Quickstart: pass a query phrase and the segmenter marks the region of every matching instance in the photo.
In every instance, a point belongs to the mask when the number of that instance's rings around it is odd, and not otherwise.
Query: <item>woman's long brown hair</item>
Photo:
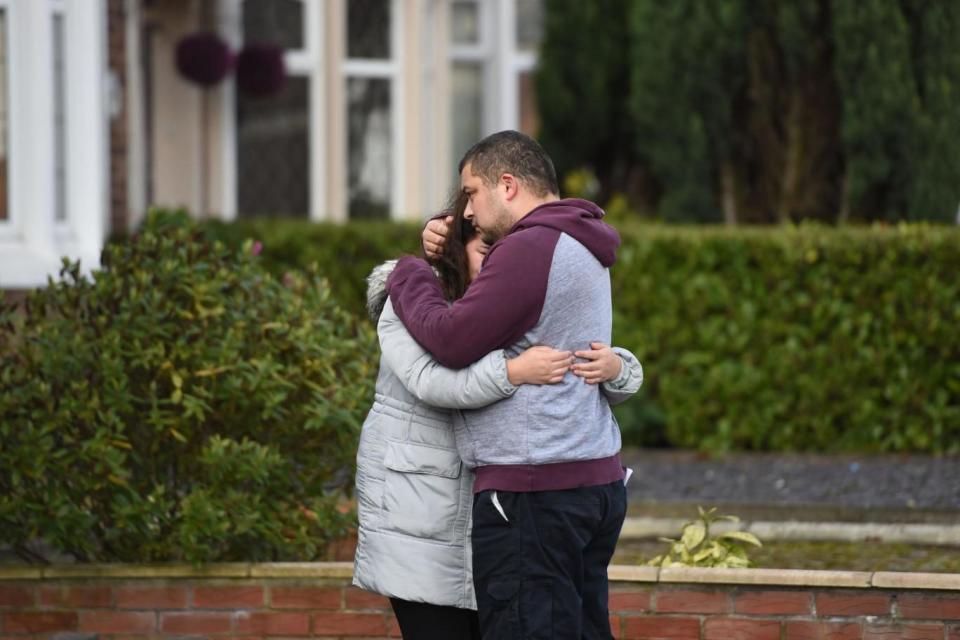
[[[453,222],[443,248],[442,256],[429,261],[437,270],[442,290],[449,301],[457,300],[463,296],[469,284],[469,270],[466,252],[466,244],[478,234],[470,221],[464,218],[464,213],[468,200],[463,191],[459,191],[445,210],[444,215],[453,215]]]

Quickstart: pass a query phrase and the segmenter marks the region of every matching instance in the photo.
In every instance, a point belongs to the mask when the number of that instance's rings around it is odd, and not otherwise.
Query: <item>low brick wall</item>
[[[45,568],[0,567],[0,640],[16,638],[100,639],[169,638],[396,638],[400,635],[386,599],[349,587],[350,563],[311,564],[220,564],[196,568],[187,566],[101,565]],[[960,640],[960,575],[777,570],[657,569],[642,567],[611,567],[611,621],[617,639],[763,640],[864,639]]]

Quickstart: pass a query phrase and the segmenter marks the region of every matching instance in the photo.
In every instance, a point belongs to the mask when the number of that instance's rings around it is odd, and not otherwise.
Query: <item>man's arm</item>
[[[444,366],[455,368],[465,367],[493,350],[510,346],[538,323],[542,311],[554,249],[560,233],[542,226],[513,233],[495,245],[488,255],[482,271],[462,299],[449,306],[444,298],[438,282],[430,267],[422,259],[402,258],[386,283],[394,309],[412,336]]]
[[[410,393],[420,400],[435,407],[469,409],[480,408],[512,395],[517,388],[508,378],[507,363],[502,350],[493,351],[477,362],[466,368],[455,370],[443,367],[412,338],[393,310],[388,299],[379,320],[377,330],[383,360]]]

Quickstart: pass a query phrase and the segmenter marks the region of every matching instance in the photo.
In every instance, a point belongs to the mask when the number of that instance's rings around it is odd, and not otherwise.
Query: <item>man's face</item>
[[[461,188],[468,197],[468,203],[463,216],[471,221],[485,243],[492,245],[506,234],[513,225],[513,221],[498,185],[489,186],[484,183],[480,176],[473,174],[471,164],[466,164],[461,172]]]

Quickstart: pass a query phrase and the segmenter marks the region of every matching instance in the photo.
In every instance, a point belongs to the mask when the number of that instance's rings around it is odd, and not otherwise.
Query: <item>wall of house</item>
[[[110,186],[109,205],[110,209],[108,230],[115,233],[127,231],[130,221],[130,211],[128,197],[128,92],[126,23],[128,7],[126,0],[107,0],[107,37],[108,67],[117,85],[115,89],[114,105],[110,105],[109,144],[109,172]]]
[[[167,0],[143,6],[143,47],[148,48],[144,81],[149,114],[146,125],[150,151],[149,198],[151,204],[169,207],[186,207],[200,217],[218,213],[224,209],[222,174],[224,157],[222,133],[224,102],[227,98],[228,80],[210,89],[201,89],[180,76],[175,66],[175,51],[180,38],[211,27],[217,15],[211,8],[216,4],[210,2],[205,10],[202,0]]]
[[[246,638],[282,637],[329,638],[395,638],[400,636],[387,599],[350,587],[351,563],[237,564],[193,566],[99,565],[47,567],[0,567],[0,637],[10,639],[66,632],[70,638],[180,638],[187,636]],[[960,575],[777,570],[667,569],[611,566],[610,615],[615,637],[624,639],[747,640],[879,639],[960,640]]]

